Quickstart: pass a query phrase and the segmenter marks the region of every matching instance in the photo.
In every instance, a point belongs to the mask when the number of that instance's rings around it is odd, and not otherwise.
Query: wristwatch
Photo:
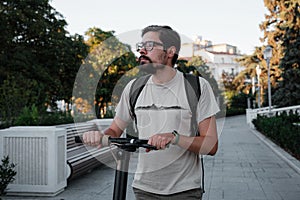
[[[178,144],[180,135],[179,134],[176,130],[173,130],[172,134],[175,136],[175,141],[171,144],[176,145]]]

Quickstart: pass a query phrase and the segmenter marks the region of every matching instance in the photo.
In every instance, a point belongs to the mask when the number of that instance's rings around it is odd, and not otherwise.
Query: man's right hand
[[[83,143],[87,145],[99,148],[103,147],[102,146],[102,140],[103,134],[99,131],[89,131],[84,133],[82,139],[83,139]]]

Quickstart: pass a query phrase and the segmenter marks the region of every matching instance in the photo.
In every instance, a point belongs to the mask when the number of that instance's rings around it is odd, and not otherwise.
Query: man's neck
[[[153,79],[152,79],[155,84],[164,84],[168,82],[174,78],[176,74],[176,70],[174,68],[167,66],[165,68],[157,70],[155,74],[153,74]]]

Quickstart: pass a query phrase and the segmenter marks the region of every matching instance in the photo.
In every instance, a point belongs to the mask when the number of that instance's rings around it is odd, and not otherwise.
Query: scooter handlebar
[[[123,138],[112,138],[112,137],[108,135],[104,135],[102,138],[101,143],[103,147],[109,146],[112,144],[113,144],[123,149],[130,148],[136,148],[136,149],[140,147],[152,150],[156,150],[158,149],[154,146],[148,144],[148,140],[139,139]],[[83,143],[82,138],[81,140],[80,136],[75,136],[75,142],[78,143]]]

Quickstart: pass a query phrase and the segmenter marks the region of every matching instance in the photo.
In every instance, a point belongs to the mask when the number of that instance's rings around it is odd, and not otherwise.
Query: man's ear
[[[170,48],[169,46],[168,53],[170,56],[170,57],[174,57],[174,56],[176,53],[176,47],[175,46],[171,46]]]

